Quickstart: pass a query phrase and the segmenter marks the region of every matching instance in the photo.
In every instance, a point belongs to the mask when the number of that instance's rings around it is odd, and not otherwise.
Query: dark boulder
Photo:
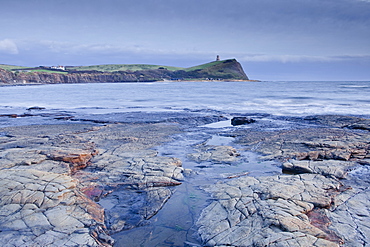
[[[234,126],[239,125],[250,124],[256,122],[254,119],[246,117],[235,117],[231,119],[231,124]]]
[[[27,108],[28,111],[35,110],[44,110],[47,108],[43,107],[34,106],[34,107]]]

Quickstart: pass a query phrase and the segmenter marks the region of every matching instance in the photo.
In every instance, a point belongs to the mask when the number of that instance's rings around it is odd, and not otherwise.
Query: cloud
[[[19,43],[20,48],[25,50],[46,52],[54,54],[62,54],[74,56],[75,55],[82,55],[93,54],[102,55],[117,54],[115,55],[123,54],[127,54],[160,55],[179,55],[196,54],[196,55],[209,54],[207,52],[195,51],[187,49],[173,49],[169,48],[165,49],[161,47],[142,45],[132,43],[128,43],[120,45],[111,44],[107,43],[84,43],[64,42],[48,40],[20,40]]]
[[[304,63],[311,64],[315,63],[319,64],[342,63],[360,63],[369,64],[370,58],[370,53],[365,53],[362,55],[349,53],[345,55],[319,54],[314,54],[310,55],[304,54],[293,54],[271,51],[267,51],[264,53],[257,53],[253,54],[249,53],[223,50],[203,49],[193,49],[185,48],[176,50],[171,48],[155,47],[130,43],[121,44],[99,43],[83,43],[67,42],[48,40],[18,40],[17,43],[23,57],[29,57],[20,64],[45,65],[61,64],[74,65],[103,64],[118,63],[143,63],[171,65],[181,67],[189,67],[195,64],[199,64],[214,60],[216,55],[220,55],[222,59],[236,58],[240,62],[262,66],[264,64],[272,63],[283,64],[293,66]]]
[[[5,40],[0,40],[0,52],[8,54],[17,54],[19,53],[18,48],[15,42],[9,39],[3,39]]]
[[[247,55],[241,56],[239,60],[245,62],[278,62],[287,63],[310,62],[334,62],[354,60],[362,60],[369,59],[370,57],[369,55],[357,56],[317,56],[295,55],[272,55],[260,54],[256,54],[254,55]]]

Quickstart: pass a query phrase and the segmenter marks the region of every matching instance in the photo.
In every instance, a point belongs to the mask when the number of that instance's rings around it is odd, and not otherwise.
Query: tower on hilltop
[[[218,54],[216,57],[216,61],[220,61],[220,56]]]

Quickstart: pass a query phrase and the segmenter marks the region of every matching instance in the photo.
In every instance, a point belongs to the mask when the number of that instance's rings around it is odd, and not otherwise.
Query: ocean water
[[[30,107],[43,107],[52,112],[60,112],[65,111],[82,114],[103,114],[118,112],[134,112],[138,111],[151,112],[173,111],[177,112],[190,111],[206,111],[213,110],[228,113],[265,113],[280,116],[302,116],[320,114],[370,115],[370,82],[308,82],[171,82],[141,83],[109,83],[87,84],[63,84],[49,85],[0,87],[0,114],[20,114]]]

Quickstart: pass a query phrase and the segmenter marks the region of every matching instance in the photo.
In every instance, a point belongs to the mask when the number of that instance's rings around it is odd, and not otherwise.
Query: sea
[[[12,86],[0,87],[0,115],[27,113],[27,109],[34,107],[44,108],[51,113],[66,112],[73,114],[104,114],[126,112],[162,112],[217,111],[227,114],[235,113],[246,114],[258,113],[279,116],[301,116],[329,114],[364,116],[370,115],[370,81],[284,81],[272,82],[268,81],[256,82],[223,82],[165,82],[143,83],[107,83],[85,84],[55,84],[31,86]],[[0,127],[8,126],[7,121],[0,121]],[[27,124],[24,120],[21,124]],[[17,124],[13,120],[12,124]]]
[[[211,123],[191,127],[192,129],[173,137],[173,141],[157,147],[158,155],[181,158],[184,168],[192,170],[196,175],[186,178],[174,191],[171,197],[157,214],[139,227],[112,235],[116,241],[115,246],[166,246],[202,246],[202,242],[197,233],[196,221],[204,207],[208,205],[212,199],[202,188],[223,180],[228,176],[237,174],[253,176],[267,176],[281,173],[281,168],[273,161],[260,159],[259,155],[251,151],[245,150],[233,143],[234,137],[218,134],[224,130],[231,130],[230,120],[224,121],[235,116],[257,116],[262,124],[264,118],[268,118],[268,123],[277,123],[273,126],[286,126],[287,121],[278,120],[286,118],[301,118],[307,116],[332,114],[357,116],[370,118],[370,81],[291,81],[229,82],[211,81],[213,82],[174,82],[128,83],[66,84],[23,86],[10,86],[0,87],[0,127],[19,126],[33,124],[54,124],[91,120],[102,123],[107,122],[156,122],[180,116],[203,116],[214,115],[223,117],[217,123],[217,118]],[[241,153],[238,163],[228,164],[215,164],[207,161],[199,163],[188,159],[186,155],[194,151],[194,147],[202,142],[208,145],[232,145]],[[103,206],[108,205],[112,206],[112,199],[109,195],[98,202]],[[359,174],[370,174],[361,170]]]

